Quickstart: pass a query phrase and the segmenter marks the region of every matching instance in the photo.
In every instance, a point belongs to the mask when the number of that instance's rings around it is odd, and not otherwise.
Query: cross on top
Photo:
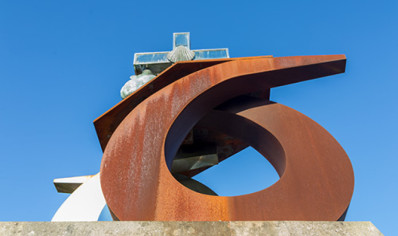
[[[186,33],[173,33],[173,51],[176,47],[180,46],[184,46],[190,49],[190,33],[188,32],[184,32]]]
[[[229,58],[229,53],[228,48],[210,49],[190,50],[190,36],[189,32],[184,32],[182,33],[173,33],[173,51],[158,52],[136,53],[134,55],[134,64],[135,74],[137,75],[141,74],[143,70],[147,69],[151,70],[153,74],[157,75],[158,74],[165,69],[170,66],[175,62],[179,61],[194,60],[214,59],[221,58]]]

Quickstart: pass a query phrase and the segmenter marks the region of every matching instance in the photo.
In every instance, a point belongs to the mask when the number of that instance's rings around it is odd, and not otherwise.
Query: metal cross
[[[134,53],[134,64],[135,74],[137,75],[141,74],[143,70],[147,69],[151,70],[154,75],[156,75],[174,63],[179,61],[194,60],[214,59],[221,58],[229,58],[229,53],[228,48],[210,49],[190,50],[190,32],[184,32],[182,33],[173,33],[173,51],[160,52]]]

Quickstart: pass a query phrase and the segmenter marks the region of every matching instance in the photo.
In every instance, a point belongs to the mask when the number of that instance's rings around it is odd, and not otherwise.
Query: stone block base
[[[249,235],[351,235],[383,235],[371,222],[334,222],[312,221],[247,221],[219,222],[181,222],[135,221],[129,222],[0,222],[0,235],[80,235],[148,235]]]

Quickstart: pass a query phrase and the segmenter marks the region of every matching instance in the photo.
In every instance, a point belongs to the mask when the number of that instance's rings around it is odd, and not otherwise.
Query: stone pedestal
[[[0,235],[96,235],[164,235],[248,235],[350,235],[384,235],[370,222],[334,222],[312,221],[247,221],[221,222],[166,222],[144,221],[135,221],[133,222],[0,222]]]

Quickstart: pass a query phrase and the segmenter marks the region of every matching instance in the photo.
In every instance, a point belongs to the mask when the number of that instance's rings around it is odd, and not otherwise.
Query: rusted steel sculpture
[[[348,157],[340,145],[326,130],[306,116],[286,106],[269,101],[269,90],[275,87],[344,72],[346,59],[344,55],[328,55],[330,56],[260,57],[183,62],[176,63],[144,86],[129,96],[95,121],[96,128],[104,153],[101,165],[101,185],[107,204],[116,220],[174,220],[191,221],[266,220],[343,220],[353,194],[354,178],[352,167]],[[255,193],[232,197],[214,196],[198,193],[183,186],[175,179],[170,171],[173,160],[181,144],[192,129],[201,129],[201,127],[233,137],[242,142],[235,145],[233,150],[220,159],[224,159],[248,145],[252,146],[271,162],[280,176],[280,180],[270,187]],[[206,168],[186,172],[186,176],[193,176]],[[215,135],[219,145],[226,142]]]

